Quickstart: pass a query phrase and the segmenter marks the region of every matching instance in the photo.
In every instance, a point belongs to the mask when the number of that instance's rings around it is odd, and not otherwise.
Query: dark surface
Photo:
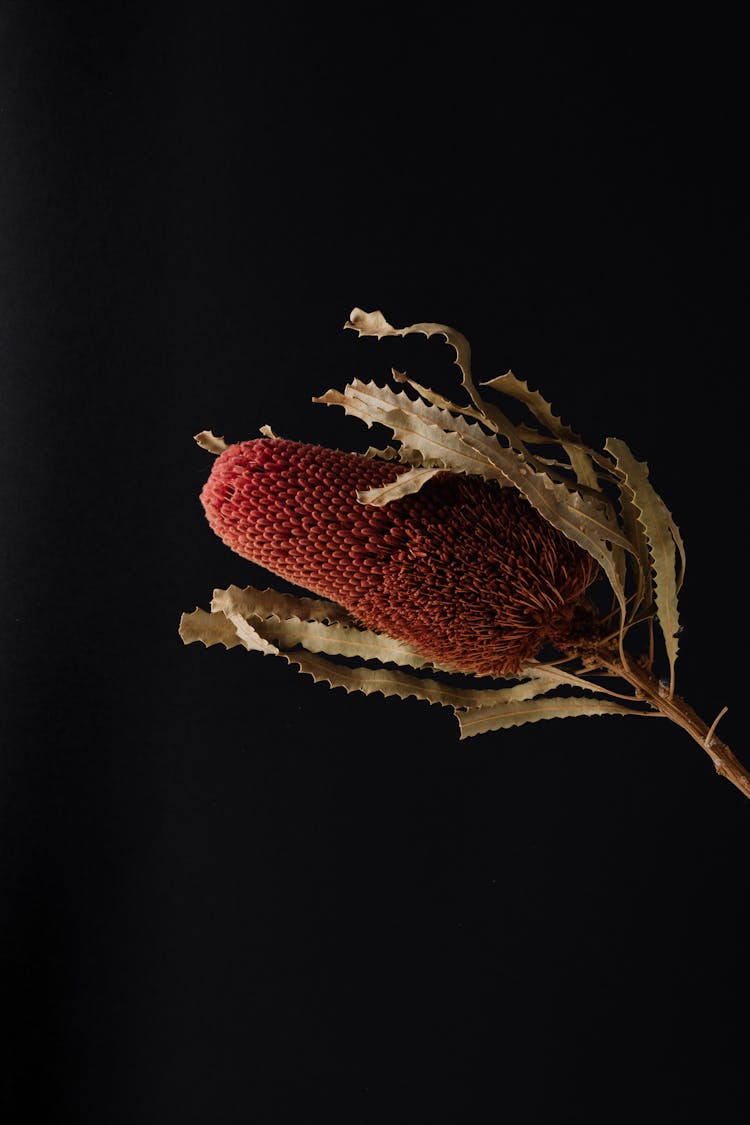
[[[269,658],[179,642],[179,614],[209,603],[213,587],[266,582],[209,532],[196,498],[211,462],[191,439],[203,427],[239,440],[268,422],[287,436],[362,450],[371,439],[361,424],[309,399],[354,377],[383,379],[393,364],[429,382],[432,367],[451,372],[440,340],[366,341],[340,329],[352,306],[382,308],[393,324],[442,320],[467,334],[481,379],[513,368],[593,442],[621,435],[643,460],[682,529],[688,551],[679,688],[708,721],[728,703],[721,733],[747,763],[742,654],[747,623],[744,549],[747,191],[743,170],[747,107],[745,24],[629,13],[627,26],[504,15],[494,31],[478,16],[411,27],[380,14],[239,17],[227,8],[161,16],[124,7],[78,20],[51,4],[2,7],[0,131],[3,589],[2,887],[4,1024],[12,1039],[1,1081],[11,1121],[26,1120],[38,1105],[57,1123],[309,1122],[322,1114],[363,1121],[639,1122],[742,1121],[747,1073],[748,801],[713,773],[708,757],[679,729],[613,718],[541,723],[459,744],[451,715],[433,707],[326,691]]]

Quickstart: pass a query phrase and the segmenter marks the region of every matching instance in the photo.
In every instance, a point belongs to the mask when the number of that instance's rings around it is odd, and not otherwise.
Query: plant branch
[[[716,727],[726,708],[722,710],[710,727],[705,723],[687,703],[658,680],[651,671],[635,661],[624,663],[616,649],[597,647],[585,655],[594,659],[612,674],[630,683],[638,697],[685,730],[702,748],[710,757],[718,774],[731,782],[746,798],[750,799],[750,771],[737,759],[729,748],[715,733]]]

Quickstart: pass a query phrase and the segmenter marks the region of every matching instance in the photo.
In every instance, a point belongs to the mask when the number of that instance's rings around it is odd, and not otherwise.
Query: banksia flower
[[[181,617],[180,633],[184,642],[220,643],[281,657],[314,679],[345,690],[415,698],[453,709],[463,738],[528,722],[580,715],[666,717],[684,729],[709,755],[717,771],[750,798],[750,774],[715,733],[725,707],[709,727],[674,691],[680,632],[678,596],[685,572],[685,550],[677,524],[650,482],[647,464],[637,461],[624,441],[610,437],[600,451],[592,449],[556,415],[544,397],[510,372],[482,384],[505,398],[511,414],[481,396],[470,371],[468,342],[445,325],[421,323],[397,330],[379,313],[355,309],[346,325],[364,336],[442,335],[454,349],[467,401],[460,405],[393,370],[396,387],[354,380],[341,392],[332,389],[313,401],[342,407],[349,416],[390,429],[394,445],[360,455],[281,438],[263,426],[264,437],[229,445],[206,430],[195,439],[217,457],[200,496],[209,524],[231,550],[312,594],[313,598],[245,587],[215,590],[210,612],[198,609]]]
[[[482,675],[513,675],[549,641],[562,646],[588,620],[580,600],[599,569],[591,556],[547,523],[517,490],[474,476],[440,472],[417,492],[379,508],[359,503],[357,492],[393,483],[408,468],[300,442],[262,438],[231,446],[218,457],[200,496],[211,527],[232,550],[283,578],[344,606],[361,626],[399,638],[441,666]]]

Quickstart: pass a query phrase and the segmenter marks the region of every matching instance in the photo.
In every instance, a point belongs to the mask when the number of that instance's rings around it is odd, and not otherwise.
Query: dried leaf
[[[280,440],[279,436],[273,431],[270,425],[266,424],[259,427],[259,432],[264,436],[274,440]]]
[[[230,648],[241,645],[248,650],[281,657],[318,681],[369,694],[376,692],[408,698],[412,696],[455,709],[472,709],[536,697],[556,687],[560,680],[536,669],[531,669],[527,680],[504,689],[462,687],[428,678],[416,677],[400,669],[393,671],[383,668],[355,668],[318,658],[320,653],[428,668],[431,662],[407,646],[388,636],[336,623],[326,624],[293,616],[283,619],[275,614],[262,618],[254,614],[245,615],[250,608],[264,609],[273,602],[273,592],[231,587],[225,591],[215,591],[212,613],[197,608],[192,614],[182,614],[179,633],[185,644],[200,641],[208,646],[221,643]],[[276,598],[283,604],[305,601],[314,606],[311,599],[295,599],[279,593]],[[285,651],[303,645],[306,652]],[[320,617],[325,610],[318,607]]]
[[[355,380],[346,386],[343,393],[337,390],[330,390],[312,401],[325,404],[342,406],[347,414],[358,418],[370,426],[375,422],[390,428],[406,450],[419,452],[427,467],[443,467],[452,471],[483,475],[491,479],[504,479],[486,452],[476,452],[484,448],[488,451],[503,451],[496,439],[484,433],[476,423],[468,423],[464,418],[454,418],[445,410],[411,398],[404,392],[395,392],[390,388]],[[461,434],[474,434],[471,448],[461,438]]]
[[[470,697],[480,695],[479,691],[472,692],[466,689],[458,689],[433,679],[421,678],[400,670],[361,668],[350,668],[321,657],[297,652],[282,654],[289,663],[298,666],[301,672],[312,676],[315,682],[326,682],[331,688],[342,687],[349,693],[359,691],[366,695],[381,693],[384,697],[395,696],[405,699],[412,697],[446,707],[454,708],[468,706]]]
[[[338,622],[354,625],[353,619],[343,607],[332,601],[296,596],[278,592],[272,589],[259,590],[249,586],[243,589],[233,585],[224,590],[214,590],[212,605],[212,612],[223,612],[225,607],[247,618],[254,617],[264,618],[274,615],[283,618],[295,616],[303,621]]]
[[[646,463],[637,461],[626,443],[620,439],[608,438],[604,448],[614,456],[633,498],[633,503],[648,540],[653,578],[654,600],[670,666],[670,691],[674,685],[675,666],[678,654],[679,617],[677,604],[678,582],[676,571],[676,557],[678,541],[684,570],[684,549],[673,519],[648,479],[648,467]]]
[[[264,654],[275,655],[281,655],[279,649],[259,633],[241,613],[225,608],[222,614],[231,622],[240,641],[248,651],[258,651]]]
[[[248,621],[260,636],[287,650],[299,644],[311,652],[359,658],[415,667],[433,666],[432,661],[409,646],[387,635],[360,628],[342,607],[335,603],[280,594],[272,590],[258,591],[250,587],[243,589],[231,585],[227,590],[216,590],[211,604],[213,613],[221,613],[229,617],[236,614]]]
[[[233,624],[221,613],[210,613],[200,608],[196,608],[192,613],[185,613],[180,617],[179,634],[185,645],[200,641],[207,647],[221,643],[228,649],[235,647],[241,643],[238,637]]]
[[[480,706],[484,695],[483,689],[463,689],[429,678],[421,678],[400,669],[394,670],[382,668],[350,667],[308,652],[283,652],[262,635],[262,630],[269,628],[269,623],[253,618],[253,626],[237,611],[208,613],[198,609],[191,614],[183,614],[180,624],[180,634],[185,644],[200,641],[208,646],[222,642],[228,648],[240,645],[249,650],[282,657],[286,662],[313,678],[315,682],[326,682],[331,688],[342,687],[348,692],[359,691],[366,695],[381,693],[384,697],[395,696],[405,699],[412,697],[446,707],[463,708]]]
[[[379,450],[371,446],[365,451],[365,456],[388,461],[397,461],[415,468],[419,468],[424,467],[423,463],[423,459],[417,451],[411,450],[398,449],[389,446]]]
[[[215,455],[219,455],[229,447],[223,437],[216,436],[210,430],[206,430],[194,435],[194,439],[200,447]]]
[[[518,379],[511,370],[507,373],[481,384],[482,387],[488,386],[501,393],[507,394],[527,406],[535,418],[559,440],[565,450],[579,482],[595,490],[599,490],[598,477],[590,456],[581,438],[554,413],[551,406],[538,391],[532,391],[526,382]]]
[[[630,610],[630,617],[635,618],[642,607],[647,612],[653,604],[653,585],[651,575],[651,562],[645,530],[639,518],[639,512],[634,503],[633,493],[624,475],[620,473],[618,479],[623,530],[635,549],[635,555],[632,559],[634,565],[636,586]]]
[[[410,334],[424,334],[427,338],[440,333],[456,351],[455,363],[461,371],[463,384],[476,404],[481,408],[481,400],[477,403],[479,396],[472,379],[470,361],[471,350],[467,339],[459,332],[447,326],[435,323],[421,322],[399,329],[390,325],[380,310],[369,313],[355,306],[343,328],[355,329],[359,336],[373,336],[379,339],[386,337],[403,337]]]
[[[408,385],[427,403],[454,414],[473,417],[503,436],[514,448],[531,456],[526,448],[527,432],[514,424],[496,407],[481,400],[483,405],[481,409],[475,406],[460,406],[435,391],[391,368],[393,377],[397,382]],[[533,438],[538,436],[531,431]]]
[[[363,455],[372,459],[378,459],[388,461],[395,461],[399,460],[399,452],[395,447],[389,446],[382,448],[377,448],[370,445]]]
[[[402,474],[393,482],[381,487],[357,492],[357,498],[360,503],[376,506],[384,506],[392,501],[418,492],[426,482],[443,470],[435,467],[430,468],[416,467]]]
[[[476,702],[470,702],[467,695],[466,702],[460,706],[470,710],[481,708],[486,708],[533,699],[544,695],[557,688],[560,682],[559,678],[536,673],[527,679],[508,687],[499,689],[487,688],[475,690],[473,694],[476,698]]]
[[[409,646],[387,635],[343,625],[301,621],[295,617],[281,619],[275,615],[262,620],[251,618],[252,624],[261,635],[272,641],[285,650],[300,645],[309,652],[372,660],[417,668],[432,666],[432,661]]]
[[[369,313],[359,308],[354,308],[344,327],[356,330],[359,336],[373,336],[379,339],[387,336],[402,337],[411,334],[422,334],[429,338],[435,335],[442,335],[457,354],[455,362],[462,374],[462,384],[474,405],[484,419],[490,420],[500,433],[513,426],[497,407],[484,401],[478,391],[471,374],[471,351],[469,343],[462,333],[446,325],[428,322],[419,322],[403,328],[396,328],[388,323],[380,310]]]
[[[557,687],[562,683],[583,688],[589,691],[597,691],[601,690],[598,685],[580,675],[566,670],[555,664],[543,662],[532,661],[527,663],[522,670],[526,674],[545,677]]]
[[[403,372],[391,367],[391,374],[395,382],[409,386],[422,398],[428,403],[454,414],[467,415],[486,422],[484,415],[476,407],[468,405],[464,406],[458,404],[426,386],[410,378]]]
[[[493,708],[484,708],[457,714],[462,740],[483,733],[547,719],[571,717],[583,715],[646,715],[651,713],[638,711],[608,700],[566,697],[548,697],[506,704]]]
[[[489,387],[498,392],[506,394],[525,405],[537,421],[556,437],[577,445],[584,445],[581,438],[555,414],[550,403],[537,391],[531,390],[527,382],[519,379],[511,370],[506,373],[481,383],[481,387]]]

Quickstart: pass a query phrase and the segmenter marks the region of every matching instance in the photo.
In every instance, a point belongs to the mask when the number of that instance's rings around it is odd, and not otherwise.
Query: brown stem
[[[597,648],[590,656],[591,660],[614,675],[630,683],[638,698],[646,702],[665,716],[680,726],[700,745],[713,761],[717,773],[728,780],[750,800],[750,773],[734,755],[729,748],[715,733],[716,721],[709,727],[686,702],[676,695],[671,695],[650,670],[640,666],[635,662],[624,663],[618,653],[610,649]]]

